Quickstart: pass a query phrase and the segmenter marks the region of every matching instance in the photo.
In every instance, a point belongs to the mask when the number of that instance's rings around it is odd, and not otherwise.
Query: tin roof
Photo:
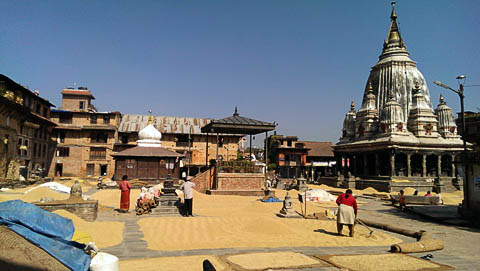
[[[207,125],[212,120],[204,118],[178,117],[164,116],[152,116],[153,126],[162,133],[171,134],[202,134],[201,127]],[[122,116],[122,117],[118,131],[121,132],[138,132],[142,129],[148,125],[148,115],[142,115],[126,114]]]
[[[332,145],[332,142],[326,142],[306,141],[298,141],[299,143],[303,143],[305,147],[310,149],[307,155],[307,156],[320,157],[334,157]]]
[[[131,148],[130,148],[120,152],[113,154],[112,155],[112,156],[117,157],[182,157],[184,156],[178,153],[161,147],[148,147],[136,146]]]

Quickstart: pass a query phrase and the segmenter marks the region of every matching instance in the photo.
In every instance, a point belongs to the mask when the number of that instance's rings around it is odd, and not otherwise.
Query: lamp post
[[[461,108],[462,127],[463,137],[462,135],[463,145],[463,149],[464,153],[462,161],[464,165],[464,198],[463,207],[468,210],[469,204],[469,189],[468,172],[467,153],[468,152],[466,143],[467,129],[465,121],[464,102],[464,84],[466,79],[466,75],[460,75],[456,77],[459,84],[459,88],[457,91],[449,86],[442,83],[436,80],[433,83],[441,87],[451,90],[459,95]]]

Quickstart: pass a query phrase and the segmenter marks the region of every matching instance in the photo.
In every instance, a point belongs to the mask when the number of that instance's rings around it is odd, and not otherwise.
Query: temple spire
[[[235,106],[235,110],[233,116],[239,116],[237,108],[237,106]]]
[[[391,17],[390,15],[391,22],[387,37],[387,38],[384,43],[384,49],[391,48],[406,48],[406,47],[401,36],[397,22],[397,14],[395,8],[395,2],[392,2],[392,8]]]
[[[152,114],[152,110],[149,110],[148,125],[153,124]]]

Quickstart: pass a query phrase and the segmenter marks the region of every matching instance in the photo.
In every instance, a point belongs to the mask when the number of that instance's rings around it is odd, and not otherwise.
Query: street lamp
[[[433,83],[439,86],[450,90],[458,94],[460,99],[461,109],[462,127],[463,137],[462,135],[464,153],[462,161],[464,165],[464,203],[463,207],[467,210],[469,206],[469,196],[468,167],[468,163],[466,162],[467,156],[467,144],[466,146],[467,127],[465,122],[464,101],[464,87],[466,76],[464,75],[460,75],[456,77],[459,84],[459,88],[457,91],[449,86],[442,83],[436,80]]]

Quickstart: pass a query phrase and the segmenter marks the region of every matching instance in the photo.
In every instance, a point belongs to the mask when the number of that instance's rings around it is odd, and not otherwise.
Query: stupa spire
[[[147,111],[149,112],[148,123],[148,125],[153,124],[152,114],[152,110]]]

